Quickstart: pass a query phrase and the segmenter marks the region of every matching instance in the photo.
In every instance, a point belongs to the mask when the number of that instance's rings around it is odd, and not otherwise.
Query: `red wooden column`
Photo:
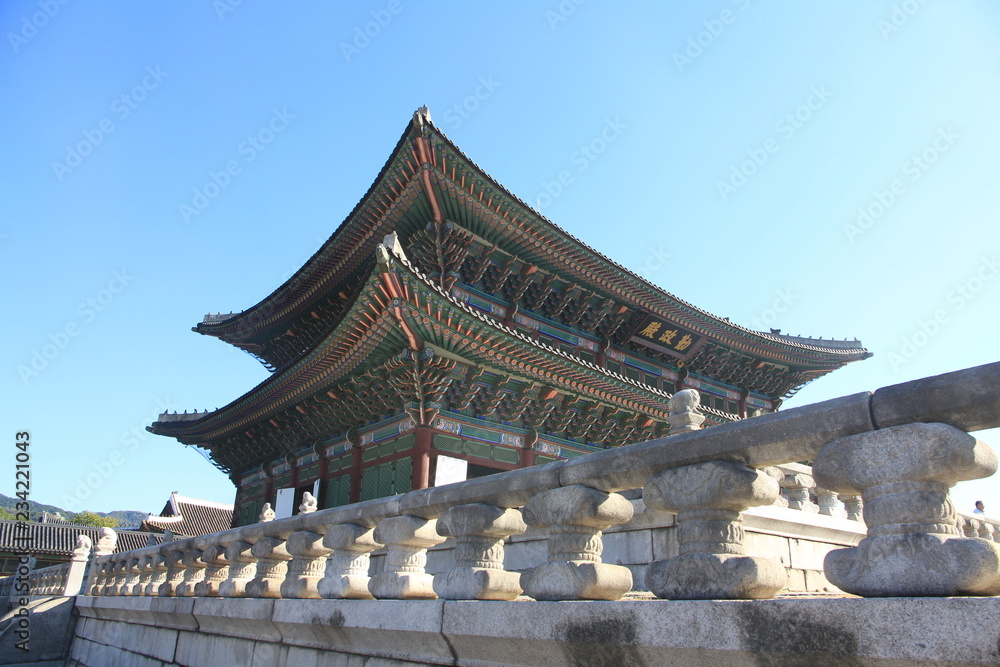
[[[327,498],[327,482],[329,473],[328,466],[328,460],[326,454],[326,446],[320,448],[319,454],[320,458],[319,479],[320,481],[317,500],[320,501],[320,508],[325,509],[329,501]]]
[[[525,468],[534,466],[537,454],[535,450],[524,448],[520,449],[519,464],[519,468]]]
[[[348,435],[352,445],[352,460],[350,476],[350,482],[349,503],[355,503],[360,502],[361,496],[362,468],[362,450],[360,446],[360,436],[355,432]]]
[[[265,502],[267,503],[271,503],[272,509],[276,503],[276,492],[274,486],[274,480],[271,470],[271,466],[270,462],[267,466],[265,474],[266,481]]]
[[[433,441],[433,428],[426,426],[417,426],[414,431],[415,439],[412,458],[412,473],[411,490],[425,489],[429,487],[430,451]]]

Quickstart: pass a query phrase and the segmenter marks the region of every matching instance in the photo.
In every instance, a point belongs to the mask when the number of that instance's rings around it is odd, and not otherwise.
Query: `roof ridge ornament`
[[[409,264],[409,261],[398,238],[397,233],[394,231],[384,237],[382,244],[395,257]]]
[[[414,112],[413,118],[415,123],[419,126],[426,124],[432,124],[431,114],[427,106],[423,105]]]

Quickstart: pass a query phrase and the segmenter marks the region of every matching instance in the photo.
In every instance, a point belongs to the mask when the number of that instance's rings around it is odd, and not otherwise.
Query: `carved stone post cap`
[[[308,514],[317,511],[318,507],[318,500],[308,491],[303,493],[303,499],[298,509],[300,514]]]
[[[353,524],[339,524],[328,529],[323,540],[323,546],[332,549],[341,549],[371,551],[383,546],[380,542],[376,541],[373,534],[374,528]],[[360,550],[356,547],[365,547]]]
[[[700,396],[697,390],[691,389],[685,389],[675,393],[668,401],[668,410],[670,415],[682,414],[683,413],[692,412],[698,408],[700,404]]]
[[[383,544],[407,546],[417,548],[427,548],[444,542],[445,538],[438,534],[436,530],[436,520],[429,520],[403,515],[405,516],[390,517],[382,520],[375,529],[373,535],[375,540]]]
[[[779,484],[773,477],[762,472],[733,462],[713,461],[667,470],[655,476],[644,488],[643,499],[647,506],[654,509],[676,512],[698,509],[721,509],[739,512],[750,507],[773,504],[779,494]]]
[[[837,439],[822,449],[813,464],[813,473],[820,486],[840,493],[857,494],[870,487],[899,481],[936,482],[951,486],[960,481],[985,478],[997,471],[997,457],[989,446],[957,428],[942,423],[912,423]]]
[[[89,536],[81,534],[77,538],[76,546],[73,552],[73,558],[84,558],[88,557],[93,547],[93,542]]]
[[[626,523],[632,518],[634,510],[631,503],[618,493],[606,493],[580,485],[573,485],[544,491],[533,497],[523,509],[523,518],[526,524],[541,528],[564,525],[585,526],[601,530],[615,524]]]
[[[437,530],[439,534],[448,537],[457,537],[471,535],[499,538],[522,533],[527,529],[520,512],[514,509],[505,509],[483,503],[473,503],[451,507],[438,519]]]

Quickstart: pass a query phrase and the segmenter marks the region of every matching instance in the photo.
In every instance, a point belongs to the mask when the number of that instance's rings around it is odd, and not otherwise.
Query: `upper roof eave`
[[[841,341],[796,337],[753,330],[718,317],[653,284],[605,255],[549,219],[508,189],[467,155],[439,128],[429,121],[428,126],[450,150],[457,154],[475,171],[521,207],[524,213],[546,227],[553,234],[561,235],[570,240],[583,251],[611,270],[608,275],[611,280],[625,276],[633,283],[632,287],[637,285],[644,290],[647,296],[659,301],[672,301],[708,320],[722,330],[729,330],[744,336],[763,340],[807,351],[852,356],[862,359],[872,355],[858,341]],[[855,343],[851,348],[845,347],[844,342]]]
[[[319,264],[326,251],[334,245],[381,182],[414,133],[424,129],[434,133],[446,148],[460,157],[472,171],[488,181],[548,233],[565,238],[585,256],[589,256],[592,265],[603,274],[606,281],[618,284],[623,293],[640,292],[633,300],[637,306],[649,308],[669,318],[671,308],[679,306],[701,320],[703,332],[721,342],[752,347],[761,343],[810,354],[828,356],[833,360],[846,362],[872,357],[859,341],[841,341],[783,335],[753,330],[718,317],[656,286],[603,254],[547,218],[505,187],[470,158],[434,124],[423,110],[418,110],[400,137],[392,153],[367,191],[333,234],[296,273],[267,297],[251,308],[224,320],[200,323],[193,329],[199,333],[220,337],[234,344],[265,332],[272,326],[268,318],[253,319],[274,304],[280,304],[292,290],[309,281],[313,274],[323,268]],[[268,314],[269,318],[279,317],[279,308]]]
[[[204,320],[192,328],[196,332],[221,338],[234,333],[234,329],[242,334],[232,340],[245,340],[268,329],[267,325],[260,329],[253,320],[260,312],[266,310],[270,304],[281,301],[290,292],[306,281],[315,270],[315,266],[328,249],[336,244],[339,238],[355,219],[358,213],[376,190],[406,145],[407,140],[415,128],[415,118],[406,126],[389,157],[368,189],[333,233],[307,261],[290,277],[269,295],[253,306],[228,318],[210,322]]]

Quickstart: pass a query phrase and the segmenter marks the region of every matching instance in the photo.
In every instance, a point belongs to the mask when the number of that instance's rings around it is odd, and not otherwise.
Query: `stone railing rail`
[[[778,480],[783,493],[775,500],[774,505],[780,506],[812,513],[849,519],[854,521],[863,522],[862,510],[863,502],[860,495],[841,494],[819,487],[813,478],[811,466],[800,464],[783,464],[766,471]],[[961,535],[1000,542],[1000,520],[970,513],[968,514],[957,514],[956,525]]]
[[[69,578],[71,563],[63,563],[32,571],[28,576],[29,590],[33,595],[49,595],[62,596],[67,595],[66,585]]]
[[[856,547],[829,552],[825,564],[826,577],[842,590],[863,596],[1000,595],[1000,546],[980,537],[997,536],[994,523],[955,515],[947,490],[959,481],[990,476],[998,467],[994,453],[966,432],[1000,426],[1000,362],[701,430],[684,391],[670,400],[675,435],[565,461],[321,511],[306,506],[299,515],[123,553],[96,556],[86,591],[91,595],[297,598],[458,599],[513,599],[522,593],[537,600],[618,599],[633,587],[629,569],[601,562],[603,529],[630,521],[633,507],[619,492],[639,488],[647,508],[677,514],[679,555],[649,564],[646,584],[658,597],[672,599],[753,599],[773,597],[784,585],[785,571],[776,560],[745,555],[741,512],[751,507],[776,503],[781,479],[789,506],[810,511],[810,488],[818,500],[815,511],[858,515],[862,496],[868,536]],[[547,531],[548,561],[524,573],[504,571],[504,539],[523,532],[528,525]],[[425,572],[426,549],[454,537],[456,567],[434,576]],[[386,554],[383,572],[369,578],[369,554],[382,546]],[[812,470],[784,464],[814,460]]]

